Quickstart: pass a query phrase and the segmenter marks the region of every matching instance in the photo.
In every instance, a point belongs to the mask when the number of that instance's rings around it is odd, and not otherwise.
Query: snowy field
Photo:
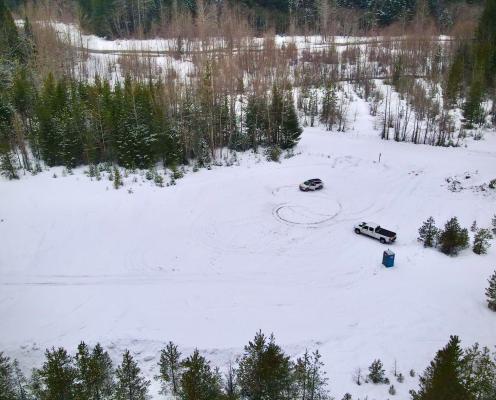
[[[387,399],[388,385],[353,385],[352,376],[358,366],[365,370],[375,358],[382,358],[390,378],[394,360],[406,378],[403,384],[395,382],[398,400],[408,400],[408,390],[419,382],[407,374],[411,368],[420,373],[451,334],[458,334],[466,347],[476,341],[493,349],[496,344],[496,316],[486,307],[484,293],[488,278],[496,267],[496,245],[484,256],[476,256],[469,248],[453,259],[417,243],[417,228],[431,214],[439,225],[456,215],[467,228],[475,218],[480,226],[488,226],[496,210],[496,190],[481,191],[479,186],[496,177],[496,134],[488,132],[482,141],[468,140],[465,147],[441,148],[380,140],[364,103],[357,103],[358,127],[342,135],[317,128],[306,128],[294,157],[272,164],[253,154],[243,154],[238,165],[188,173],[176,186],[160,188],[140,177],[136,183],[130,175],[123,189],[116,191],[108,180],[92,181],[80,169],[63,178],[59,168],[13,182],[0,181],[0,321],[0,348],[19,360],[26,369],[40,365],[45,347],[64,346],[73,353],[80,339],[94,345],[99,340],[117,360],[124,349],[129,347],[150,379],[156,373],[159,351],[169,339],[178,343],[186,355],[197,345],[215,365],[223,367],[238,355],[257,330],[275,334],[277,342],[294,357],[308,348],[321,350],[330,382],[331,394],[339,399],[348,391],[356,398]],[[381,266],[383,244],[353,233],[353,223],[372,220],[398,233],[398,242],[389,247],[396,252],[396,267],[388,270]],[[302,193],[298,189],[299,182],[316,176],[323,179],[326,187],[319,193]],[[458,178],[463,191],[451,192],[446,178]]]

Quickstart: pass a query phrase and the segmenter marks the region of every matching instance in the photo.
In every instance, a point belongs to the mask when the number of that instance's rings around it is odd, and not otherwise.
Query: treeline
[[[306,351],[302,356],[293,361],[275,341],[273,336],[268,337],[259,331],[235,361],[226,366],[223,373],[196,350],[185,358],[176,344],[169,342],[161,351],[157,367],[158,373],[154,378],[161,386],[161,395],[182,400],[330,400],[328,381],[320,353]],[[24,376],[17,361],[12,361],[0,352],[0,398],[11,400],[144,400],[150,398],[149,389],[151,383],[129,350],[125,351],[119,364],[115,368],[108,353],[98,344],[91,348],[82,341],[73,357],[63,348],[46,349],[43,366],[33,369],[29,379]],[[496,363],[495,354],[477,344],[465,349],[461,348],[459,337],[452,336],[447,345],[437,352],[433,360],[419,379],[419,389],[410,391],[411,400],[449,399],[454,400],[493,400],[496,393]],[[365,383],[389,385],[389,395],[396,395],[396,389],[387,376],[380,359],[375,359],[368,369],[369,373],[362,378],[360,371],[352,378],[358,386]],[[400,384],[404,382],[405,376],[395,363],[393,373],[396,381]],[[352,400],[352,396],[346,392],[342,400]],[[415,372],[410,369],[409,377],[415,377]]]
[[[149,168],[160,162],[171,168],[193,161],[200,167],[209,166],[217,152],[227,148],[237,150],[257,149],[261,146],[274,150],[289,149],[296,145],[302,133],[295,110],[291,86],[283,81],[268,87],[266,83],[255,90],[243,88],[242,81],[238,87],[229,89],[216,83],[212,77],[213,60],[204,61],[199,79],[183,82],[155,80],[137,80],[128,76],[123,83],[112,84],[96,77],[94,84],[68,76],[54,78],[51,73],[40,83],[35,69],[30,64],[30,59],[37,57],[29,21],[25,21],[24,32],[18,31],[2,0],[0,6],[3,24],[0,33],[0,73],[4,77],[0,81],[0,169],[8,178],[17,178],[17,168],[21,167],[28,171],[38,171],[44,163],[49,166],[62,165],[71,168],[84,164],[115,163],[128,169]],[[25,47],[31,52],[16,51]]]
[[[265,399],[324,400],[328,398],[327,381],[320,355],[318,351],[311,353],[306,351],[302,357],[292,360],[275,341],[273,336],[268,337],[260,332],[245,347],[243,353],[236,363],[229,364],[226,373],[222,374],[219,368],[213,366],[197,349],[184,358],[176,344],[170,342],[162,349],[157,367],[158,373],[155,377],[161,387],[161,394],[183,400],[194,400],[247,399],[260,400]],[[121,363],[115,368],[108,353],[98,343],[93,349],[81,342],[74,357],[63,348],[46,349],[44,364],[39,368],[33,369],[30,379],[26,379],[21,372],[18,363],[9,359],[0,353],[0,398],[11,400],[37,399],[42,400],[102,400],[106,399],[121,400],[142,400],[149,399],[149,388],[151,383],[143,373],[130,351],[126,350],[122,356]]]
[[[455,56],[447,79],[445,100],[448,105],[452,106],[457,104],[460,99],[466,99],[462,106],[468,127],[484,123],[486,113],[482,105],[485,100],[490,99],[492,104],[493,123],[496,123],[496,6],[496,0],[487,0],[477,29],[472,42],[463,42]]]
[[[176,0],[59,0],[63,7],[78,15],[82,25],[94,34],[111,37],[124,37],[137,34],[165,33],[163,28],[176,22],[189,20],[192,24],[201,23],[207,17],[213,19],[216,24],[222,24],[224,20],[235,16],[244,20],[255,32],[260,33],[272,30],[282,34],[293,32],[323,33],[327,31],[327,23],[337,22],[336,15],[345,16],[352,10],[357,14],[357,26],[362,34],[375,28],[387,26],[397,22],[405,22],[410,20],[419,12],[423,13],[425,8],[429,17],[443,30],[451,28],[459,16],[453,9],[466,5],[480,5],[483,0],[297,0]],[[26,4],[26,0],[8,0],[9,6],[15,9]]]

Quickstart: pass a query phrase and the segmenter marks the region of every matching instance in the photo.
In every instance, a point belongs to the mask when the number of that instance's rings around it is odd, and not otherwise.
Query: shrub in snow
[[[461,228],[457,218],[453,216],[445,225],[444,230],[441,231],[439,235],[439,243],[440,249],[444,254],[451,255],[456,255],[461,250],[467,248],[469,244],[469,240],[468,231],[466,228]]]
[[[489,284],[489,285],[485,292],[487,299],[488,306],[491,310],[496,312],[496,270],[488,280]]]
[[[482,229],[478,229],[475,235],[473,243],[473,252],[476,254],[486,254],[487,250],[490,246],[489,239],[490,241],[493,237],[490,230],[489,229],[481,228]]]
[[[412,368],[409,372],[410,377],[415,377],[415,372]]]
[[[161,175],[157,174],[156,174],[154,178],[154,183],[155,181],[156,186],[163,187],[164,181],[163,177]]]
[[[388,391],[390,395],[394,395],[396,394],[396,390],[394,386],[395,385],[391,385],[389,388],[389,391]]]
[[[437,239],[439,233],[439,229],[435,225],[435,221],[432,216],[427,219],[419,229],[419,238],[423,243],[425,247],[435,247]]]
[[[265,154],[268,161],[279,162],[281,154],[281,149],[277,146],[271,146],[266,149]]]
[[[352,400],[352,395],[348,393],[347,393],[343,396],[342,400]]]
[[[368,377],[371,382],[375,384],[382,383],[385,381],[385,370],[383,369],[383,365],[380,359],[378,359],[373,361],[369,368],[369,372]]]
[[[496,235],[496,215],[494,215],[494,217],[492,219],[492,233]]]
[[[492,179],[489,183],[489,188],[494,189],[496,189],[496,179]]]
[[[145,176],[147,180],[151,180],[154,179],[154,171],[150,170],[147,171]]]
[[[399,373],[397,377],[397,381],[400,383],[403,383],[404,381],[404,375],[403,377],[402,373]]]
[[[478,229],[476,220],[474,220],[470,228],[470,231],[473,233],[475,233]]]

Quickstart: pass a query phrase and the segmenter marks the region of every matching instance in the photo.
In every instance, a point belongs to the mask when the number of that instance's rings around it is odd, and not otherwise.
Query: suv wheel
[[[387,243],[385,242],[387,241],[383,238],[380,238],[380,242],[383,244]]]
[[[355,228],[355,232],[356,234],[360,234],[361,233],[359,229],[357,228]]]

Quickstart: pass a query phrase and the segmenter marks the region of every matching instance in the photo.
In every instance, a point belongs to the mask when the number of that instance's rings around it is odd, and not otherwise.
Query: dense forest
[[[69,8],[79,15],[83,26],[97,35],[115,37],[132,35],[138,33],[147,33],[160,31],[160,27],[167,25],[181,15],[199,19],[207,12],[214,13],[220,21],[225,18],[226,10],[234,10],[248,19],[250,26],[260,33],[272,28],[279,33],[288,33],[295,30],[304,32],[317,33],[325,29],[327,14],[354,10],[358,16],[357,22],[362,33],[377,27],[384,27],[399,21],[404,22],[410,20],[421,8],[428,8],[428,13],[442,30],[449,30],[457,20],[467,18],[465,6],[480,6],[484,0],[310,0],[180,0],[74,0],[60,2],[63,7]],[[13,9],[19,9],[25,4],[25,0],[10,0],[6,3]]]

